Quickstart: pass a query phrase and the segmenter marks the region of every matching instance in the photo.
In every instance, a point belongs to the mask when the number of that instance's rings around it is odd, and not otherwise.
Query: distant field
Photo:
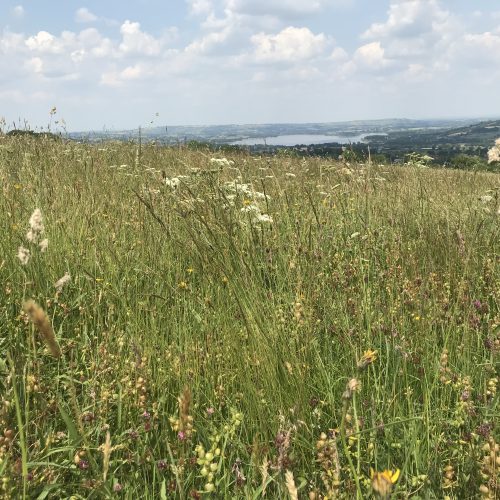
[[[309,499],[398,498],[500,498],[499,406],[500,336],[500,174],[422,168],[415,165],[376,166],[283,154],[258,157],[239,152],[226,159],[207,150],[122,143],[88,145],[42,138],[0,137],[0,472],[1,498],[161,498]]]

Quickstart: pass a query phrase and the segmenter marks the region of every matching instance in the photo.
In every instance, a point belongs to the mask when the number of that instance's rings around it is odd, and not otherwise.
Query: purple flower
[[[210,416],[214,414],[215,412],[214,408],[212,407],[210,407],[206,409],[207,415]]]
[[[139,435],[137,431],[133,430],[131,430],[128,432],[130,439],[134,440],[138,439]]]
[[[186,437],[185,432],[181,431],[179,431],[178,434],[178,439],[182,441],[186,439]]]
[[[157,463],[157,466],[159,470],[164,470],[168,467],[167,463],[163,460],[159,460]]]
[[[145,411],[141,414],[141,415],[143,419],[148,420],[152,417],[151,416],[149,412]]]
[[[482,308],[482,304],[480,300],[475,300],[473,303],[474,307],[478,310],[480,310]]]
[[[78,467],[82,470],[87,470],[89,467],[89,462],[87,460],[81,459],[78,463]]]

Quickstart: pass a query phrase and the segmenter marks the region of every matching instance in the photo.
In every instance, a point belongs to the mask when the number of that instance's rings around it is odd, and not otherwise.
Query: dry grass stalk
[[[287,489],[290,496],[291,500],[298,500],[298,492],[295,483],[293,473],[289,470],[287,470],[285,474],[286,484]]]
[[[268,475],[268,471],[269,463],[267,457],[265,457],[261,466],[262,484],[262,496],[265,496],[266,492]]]
[[[52,326],[48,317],[44,310],[33,300],[28,300],[23,304],[23,309],[46,343],[51,355],[57,358],[61,357],[61,350],[55,336]]]
[[[181,422],[180,429],[181,431],[185,431],[189,426],[189,421],[191,398],[191,392],[188,386],[185,386],[183,390],[182,394],[179,399],[179,408],[180,424]]]
[[[110,433],[111,432],[107,431],[104,445],[102,446],[103,460],[103,480],[106,481],[107,475],[109,468],[110,457],[112,449],[111,446],[111,442]]]

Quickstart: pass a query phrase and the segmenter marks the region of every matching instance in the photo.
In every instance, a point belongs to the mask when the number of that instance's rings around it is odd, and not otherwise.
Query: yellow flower
[[[376,360],[378,355],[378,351],[376,350],[366,350],[360,360],[358,361],[357,365],[358,369],[362,370],[372,363]]]
[[[188,284],[184,281],[182,281],[178,284],[178,288],[181,289],[186,289],[188,288]]]
[[[370,474],[372,486],[373,491],[383,498],[388,498],[392,491],[394,485],[397,481],[400,475],[400,470],[396,469],[394,472],[390,470],[385,470],[381,472],[377,472],[370,468]]]

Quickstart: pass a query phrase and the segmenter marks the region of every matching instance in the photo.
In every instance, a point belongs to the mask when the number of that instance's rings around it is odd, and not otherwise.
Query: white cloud
[[[187,53],[206,54],[210,53],[213,49],[219,45],[223,44],[228,38],[230,34],[230,30],[226,29],[219,32],[213,32],[208,34],[201,38],[194,41],[188,45],[185,49]]]
[[[393,0],[388,10],[385,22],[375,22],[361,35],[362,39],[371,42],[362,46],[355,52],[353,60],[358,69],[364,69],[376,73],[380,77],[385,73],[392,78],[396,72],[404,78],[423,78],[428,79],[432,74],[436,75],[450,69],[450,49],[458,38],[463,35],[464,29],[460,22],[458,17],[442,7],[440,0]]]
[[[389,66],[390,62],[385,57],[385,51],[380,42],[371,42],[360,47],[355,51],[353,59],[356,65],[373,70],[381,70]]]
[[[194,15],[202,15],[207,14],[213,11],[214,7],[212,0],[187,0],[189,7],[190,13]]]
[[[11,12],[14,17],[21,18],[24,16],[25,12],[24,7],[21,5],[16,5],[11,11]]]
[[[127,81],[138,80],[142,79],[145,76],[147,72],[144,66],[140,64],[137,64],[132,66],[128,66],[120,71],[115,71],[103,73],[100,82],[102,85],[114,87],[119,87],[125,84]]]
[[[32,36],[27,39],[25,43],[28,48],[33,51],[40,52],[45,52],[58,53],[62,52],[62,45],[61,40],[58,40],[55,36],[50,33],[46,31],[41,31],[36,35]]]
[[[140,23],[127,20],[121,26],[120,31],[122,35],[122,42],[119,49],[125,53],[138,53],[150,56],[157,55],[161,52],[162,45],[161,41],[140,30]]]
[[[500,74],[500,33],[496,34],[491,32],[485,32],[474,34],[466,34],[452,45],[449,58],[452,63],[456,64],[466,64],[469,69],[482,69],[485,73],[496,74]]]
[[[85,7],[81,7],[83,8],[79,8],[76,12],[75,17],[76,22],[81,23],[90,23],[94,22],[98,20],[98,17],[94,14],[87,8]]]
[[[403,1],[391,4],[389,8],[387,21],[384,23],[374,23],[362,36],[366,39],[393,37],[409,39],[432,33],[446,25],[451,14],[447,11],[442,9],[438,0],[403,0]]]
[[[323,53],[328,43],[326,36],[322,33],[316,35],[307,28],[299,28],[290,26],[275,35],[262,33],[255,34],[251,37],[251,41],[254,46],[254,55],[256,60],[260,62],[281,62],[279,61],[293,62],[313,58]]]

